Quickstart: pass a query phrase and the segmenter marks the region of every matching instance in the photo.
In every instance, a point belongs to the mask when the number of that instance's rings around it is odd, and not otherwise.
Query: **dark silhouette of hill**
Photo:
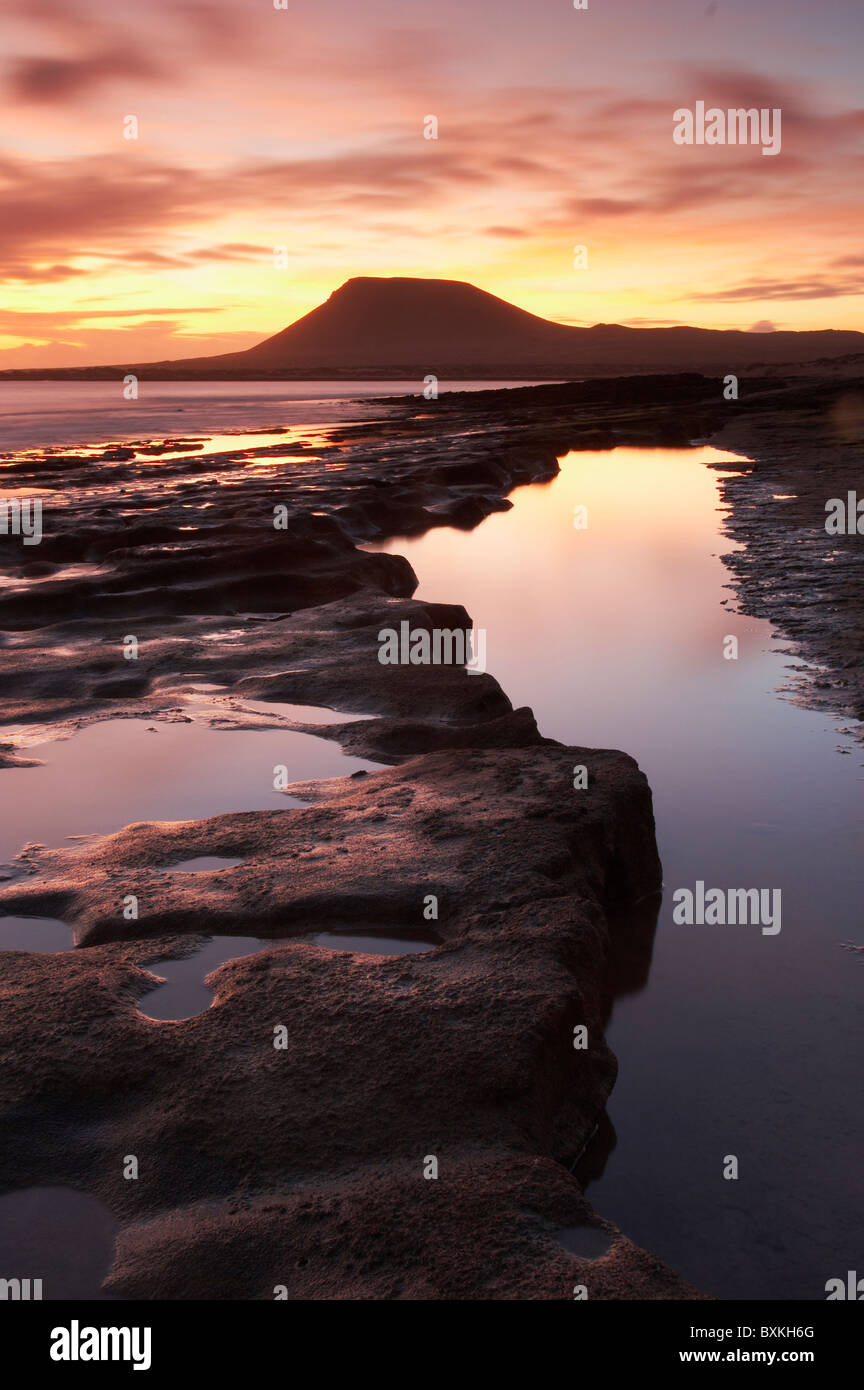
[[[321,305],[273,336],[248,350],[215,356],[101,368],[3,373],[20,377],[114,375],[127,371],[177,378],[345,377],[370,378],[393,376],[520,377],[611,375],[689,370],[721,374],[831,360],[864,351],[864,333],[837,330],[754,332],[700,329],[691,327],[633,328],[614,324],[574,327],[540,318],[465,282],[435,279],[358,277],[348,280]]]

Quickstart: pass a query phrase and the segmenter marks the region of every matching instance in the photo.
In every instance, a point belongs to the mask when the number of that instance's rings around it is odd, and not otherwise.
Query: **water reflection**
[[[705,1291],[729,1298],[823,1298],[825,1279],[859,1260],[861,1233],[855,1226],[864,1126],[858,1097],[864,1025],[860,1008],[860,973],[840,942],[860,939],[861,756],[838,758],[839,721],[777,698],[789,675],[768,623],[736,613],[722,556],[735,547],[722,533],[716,470],[747,466],[733,456],[702,446],[688,450],[622,449],[568,455],[552,484],[516,489],[511,511],[489,516],[470,536],[444,529],[382,547],[406,556],[418,576],[420,599],[464,604],[474,623],[487,631],[487,666],[515,705],[531,705],[542,733],[572,746],[623,748],[637,759],[652,787],[666,888],[657,920],[618,930],[609,988],[607,1038],[620,1063],[609,1106],[619,1142],[606,1116],[583,1158],[595,1208]],[[783,895],[783,929],[776,937],[734,928],[684,927],[672,923],[671,892],[699,881],[731,887],[780,887]],[[741,1181],[722,1181],[723,1155],[741,1156]],[[722,656],[726,636],[738,637],[738,660]],[[575,528],[576,507],[586,508],[587,527]]]
[[[282,810],[302,803],[273,789],[273,766],[285,765],[290,781],[343,776],[377,766],[368,760],[343,755],[337,743],[287,729],[215,729],[204,723],[122,718],[94,723],[67,739],[31,745],[26,755],[43,760],[41,766],[0,770],[0,864],[7,862],[28,842],[70,849],[73,835],[110,833],[128,824],[151,820],[175,821],[196,819],[243,810]]]
[[[119,1223],[102,1203],[93,1196],[63,1186],[34,1186],[0,1195],[0,1270],[5,1278],[31,1279],[31,1299],[34,1291],[33,1280],[42,1280],[41,1294],[42,1300],[105,1300],[108,1296],[102,1291],[102,1284],[110,1270]]]
[[[0,917],[0,951],[25,951],[37,953],[53,953],[70,950],[74,947],[73,935],[69,927],[61,920],[34,916],[4,915]]]

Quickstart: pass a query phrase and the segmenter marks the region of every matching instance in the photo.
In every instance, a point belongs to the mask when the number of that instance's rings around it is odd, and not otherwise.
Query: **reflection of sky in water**
[[[35,585],[79,579],[89,579],[99,575],[106,575],[112,572],[112,566],[95,563],[82,563],[51,568],[46,574],[28,575],[23,577],[0,574],[0,588],[19,591],[26,591]],[[30,559],[33,564],[39,564],[38,550],[34,546]]]
[[[439,942],[418,932],[397,934],[391,929],[376,932],[372,927],[361,932],[346,931],[340,932],[328,931],[305,937],[273,937],[264,939],[250,936],[219,936],[201,946],[190,956],[179,959],[157,959],[145,965],[150,973],[166,982],[139,999],[138,1008],[142,1014],[160,1021],[178,1021],[198,1014],[209,1008],[213,1000],[213,991],[204,984],[205,977],[227,961],[266,950],[293,949],[292,943],[312,944],[336,951],[345,951],[384,956],[418,953],[433,950]]]
[[[860,940],[863,827],[860,756],[837,757],[838,721],[784,702],[773,693],[789,676],[766,622],[724,611],[730,577],[718,556],[734,548],[721,534],[715,474],[696,461],[733,459],[714,450],[621,450],[570,455],[553,483],[516,490],[511,512],[494,514],[469,536],[449,529],[387,545],[413,564],[422,599],[463,603],[477,626],[487,629],[487,663],[515,706],[530,704],[543,733],[568,743],[622,748],[637,758],[652,785],[667,895],[662,907],[647,988],[618,999],[608,1037],[621,1068],[608,1108],[619,1142],[588,1194],[598,1210],[705,1290],[724,1297],[824,1298],[825,1279],[860,1262],[861,1232],[855,1230],[861,1156],[861,973],[841,940]],[[757,928],[673,927],[670,892],[699,880],[718,887],[781,887],[782,933],[768,938]],[[725,1154],[739,1155],[741,1179],[722,1180]],[[723,660],[723,638],[739,637],[739,660]],[[588,530],[573,528],[575,506],[588,506]]]
[[[423,384],[413,380],[382,379],[358,381],[313,380],[290,382],[141,382],[138,400],[123,400],[121,382],[49,381],[0,381],[0,413],[4,419],[0,452],[50,446],[59,451],[98,444],[99,451],[109,443],[135,440],[160,442],[164,438],[211,441],[220,437],[219,431],[319,426],[323,427],[385,417],[389,407],[378,405],[374,398],[419,394]],[[508,388],[537,383],[512,381],[438,381],[438,393]]]
[[[170,723],[149,718],[108,720],[86,727],[69,739],[31,745],[25,755],[43,760],[42,767],[0,769],[0,863],[8,862],[27,841],[71,849],[70,835],[109,833],[135,821],[197,819],[232,811],[285,809],[299,802],[273,789],[274,766],[285,765],[289,782],[346,776],[357,770],[374,768],[370,761],[344,756],[337,744],[311,735],[282,729],[218,730],[197,722]]]
[[[0,951],[13,950],[40,953],[53,953],[72,949],[74,944],[71,930],[65,923],[57,919],[33,916],[0,915]]]
[[[119,1223],[102,1203],[94,1197],[67,1187],[29,1187],[0,1195],[0,1268],[5,1278],[18,1277],[42,1280],[41,1296],[44,1301],[65,1300],[99,1300],[107,1298],[100,1288],[111,1267]]]
[[[204,983],[205,977],[229,960],[259,952],[279,945],[278,941],[268,940],[247,936],[219,936],[199,947],[192,955],[177,959],[155,959],[143,966],[155,977],[166,982],[139,998],[137,1009],[147,1017],[162,1021],[177,1021],[197,1015],[209,1008],[213,1000],[213,993]]]

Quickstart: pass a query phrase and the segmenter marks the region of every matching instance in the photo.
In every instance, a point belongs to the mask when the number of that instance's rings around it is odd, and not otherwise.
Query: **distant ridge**
[[[113,379],[128,372],[164,379],[271,379],[425,377],[528,378],[618,375],[688,370],[720,374],[743,372],[750,369],[795,366],[864,353],[864,334],[852,331],[780,331],[763,333],[683,327],[632,328],[610,323],[577,328],[540,318],[466,282],[439,279],[356,277],[345,282],[327,301],[275,335],[242,352],[153,363],[130,363],[104,367],[18,370],[0,373],[0,377],[38,379]]]

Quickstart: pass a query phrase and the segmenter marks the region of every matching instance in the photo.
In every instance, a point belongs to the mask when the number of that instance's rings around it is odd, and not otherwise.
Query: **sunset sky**
[[[4,145],[0,159],[0,368],[105,363],[197,355],[248,347],[312,309],[350,276],[395,274],[466,279],[535,313],[567,323],[694,324],[711,327],[864,328],[861,189],[864,185],[864,2],[857,0],[595,0],[582,12],[568,0],[293,0],[277,11],[272,0],[0,0]],[[766,158],[758,147],[675,145],[672,112],[701,100],[714,107],[781,108],[782,153]],[[573,247],[588,246],[588,268],[573,269]],[[438,117],[438,140],[422,138],[428,115]],[[138,140],[123,138],[128,115],[138,119]],[[287,266],[274,266],[275,246],[287,246]]]

